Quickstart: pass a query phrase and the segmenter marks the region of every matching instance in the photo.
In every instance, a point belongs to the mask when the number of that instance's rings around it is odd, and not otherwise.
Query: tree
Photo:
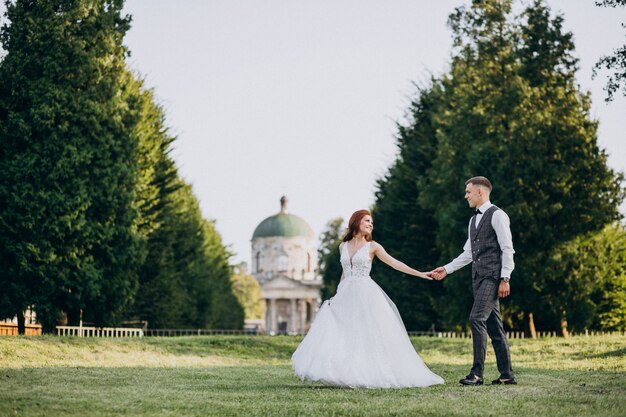
[[[580,236],[564,244],[552,253],[545,270],[551,286],[558,287],[560,291],[546,294],[548,304],[559,307],[553,311],[552,322],[553,326],[559,326],[563,320],[568,324],[570,329],[577,331],[588,329],[598,329],[624,331],[626,327],[626,231],[623,225],[615,224],[607,226],[599,232]]]
[[[236,267],[231,279],[234,294],[238,301],[244,308],[246,319],[261,319],[265,317],[265,312],[266,308],[264,300],[261,299],[261,289],[257,280],[251,275],[247,271],[244,263]]]
[[[342,275],[342,267],[340,261],[340,255],[339,248],[343,235],[343,218],[336,218],[329,221],[320,236],[320,245],[318,249],[318,258],[319,272],[322,278],[323,284],[321,293],[322,299],[328,299],[335,295],[339,283]]]
[[[434,211],[438,222],[442,252],[445,258],[457,255],[466,237],[468,208],[459,197],[465,179],[475,175],[488,176],[494,184],[493,199],[510,215],[517,254],[510,309],[509,324],[538,311],[545,313],[559,307],[545,304],[542,294],[560,289],[548,286],[543,270],[549,255],[560,245],[581,234],[596,231],[619,217],[618,206],[623,199],[622,176],[608,169],[606,153],[597,145],[597,124],[589,115],[590,97],[579,90],[574,77],[576,68],[570,34],[562,32],[560,17],[552,18],[549,10],[540,0],[527,7],[519,19],[512,15],[509,1],[492,1],[473,2],[471,9],[460,8],[449,18],[457,49],[449,76],[444,77],[442,83],[446,96],[438,118],[438,148],[426,189],[424,203]],[[454,300],[466,294],[465,284],[448,279],[447,286]],[[462,313],[458,311],[451,316],[456,322]]]
[[[408,126],[400,127],[398,137],[399,155],[386,176],[380,181],[375,210],[377,239],[393,253],[417,266],[445,263],[459,254],[467,237],[467,226],[471,213],[462,197],[466,179],[478,175],[488,176],[494,184],[493,201],[507,212],[511,220],[516,256],[516,270],[512,279],[513,295],[502,304],[506,326],[517,327],[535,316],[540,326],[552,326],[561,306],[552,302],[560,289],[544,275],[548,258],[564,244],[582,234],[593,233],[619,218],[618,206],[624,198],[623,175],[608,168],[606,153],[597,145],[597,122],[591,119],[589,96],[574,82],[578,62],[573,55],[572,35],[563,31],[563,17],[553,17],[542,1],[534,1],[519,16],[512,13],[510,0],[474,1],[470,7],[458,7],[448,20],[454,36],[452,63],[448,73],[433,80],[431,87],[421,89],[410,110],[412,117]],[[418,324],[424,327],[428,319],[447,328],[464,328],[472,302],[470,271],[469,266],[443,281],[443,291],[435,285],[419,290],[389,276],[385,270],[376,272],[383,286],[397,302],[400,310],[412,327]],[[432,308],[420,302],[420,295],[429,292]]]
[[[435,219],[432,210],[423,206],[421,202],[422,192],[437,144],[434,117],[440,105],[441,91],[437,81],[433,79],[433,84],[427,88],[419,88],[418,97],[411,104],[407,126],[398,125],[398,156],[387,174],[377,182],[376,202],[372,213],[375,220],[374,238],[393,256],[420,270],[430,270],[436,266],[440,256],[436,243]],[[428,282],[410,277],[404,277],[396,271],[379,262],[373,277],[385,290],[397,306],[407,328],[414,330],[422,330],[441,325],[440,317],[435,307],[436,303],[446,304],[442,291],[442,284],[438,282]]]
[[[244,322],[244,309],[235,296],[230,278],[233,272],[228,261],[232,255],[223,244],[221,237],[215,228],[215,222],[203,219],[202,224],[204,243],[203,248],[206,261],[206,266],[202,269],[203,275],[199,282],[208,282],[212,297],[210,310],[207,310],[207,318],[205,327],[220,329],[242,329]]]
[[[242,328],[244,313],[233,292],[230,280],[231,270],[228,261],[231,256],[222,243],[213,223],[202,218],[198,203],[190,186],[176,178],[173,184],[162,188],[162,206],[156,218],[159,227],[148,236],[148,254],[145,262],[140,271],[140,287],[134,309],[134,315],[139,319],[148,321],[151,327],[188,328]]]
[[[127,88],[128,80],[124,68],[125,48],[121,42],[130,25],[130,18],[121,16],[122,0],[80,1],[29,1],[6,2],[8,21],[0,30],[0,40],[7,53],[0,64],[0,169],[3,174],[0,184],[0,257],[3,268],[0,284],[4,290],[0,302],[1,316],[18,314],[20,332],[24,331],[22,311],[33,304],[46,331],[53,327],[61,309],[67,312],[70,323],[77,323],[83,308],[88,319],[102,325],[116,323],[132,300],[136,287],[136,270],[141,259],[140,246],[132,227],[136,214],[133,205],[136,170],[135,158],[137,142],[132,133],[138,117],[127,109],[132,106],[120,92]]]
[[[603,68],[607,70],[612,70],[613,74],[609,76],[605,89],[607,93],[606,101],[609,102],[613,100],[613,96],[618,90],[622,89],[622,95],[626,96],[626,46],[623,46],[613,51],[612,55],[604,56],[595,64],[593,71],[593,77],[595,78],[599,70]],[[604,0],[595,2],[597,6],[610,7],[626,6],[626,0]],[[622,27],[626,28],[626,23],[622,23]]]
[[[126,92],[135,105],[135,110],[139,117],[135,132],[138,142],[138,150],[136,156],[138,171],[134,204],[138,214],[135,220],[134,227],[143,244],[144,256],[138,272],[139,290],[132,309],[127,318],[137,318],[147,321],[150,327],[180,327],[184,324],[183,314],[188,304],[184,294],[182,278],[176,262],[179,257],[179,249],[175,245],[175,235],[172,228],[181,210],[176,204],[175,194],[183,185],[174,162],[169,155],[175,138],[169,134],[165,124],[165,115],[161,107],[155,103],[153,92],[144,87],[144,81],[129,73],[133,80],[131,89]]]
[[[128,92],[129,98],[136,106],[132,109],[140,116],[135,133],[138,140],[137,164],[139,171],[135,187],[136,192],[134,204],[138,213],[134,226],[143,243],[145,256],[139,271],[139,290],[130,318],[145,320],[153,327],[238,328],[243,326],[243,310],[233,293],[230,280],[231,272],[229,261],[231,255],[222,242],[213,222],[203,218],[196,198],[190,186],[181,179],[170,153],[176,138],[170,135],[165,124],[165,115],[163,109],[155,103],[153,91],[145,88],[141,79],[134,77],[132,87]]]
[[[19,315],[21,332],[25,331],[22,311],[33,305],[47,332],[52,328],[60,314],[66,313],[70,324],[77,324],[80,317],[99,325],[110,325],[132,316],[171,326],[235,328],[243,326],[243,311],[232,292],[228,251],[211,221],[204,220],[190,186],[182,181],[169,154],[174,138],[168,134],[162,109],[154,103],[153,95],[125,66],[127,51],[121,42],[130,25],[130,18],[120,16],[123,0],[24,1],[7,2],[7,16],[11,23],[0,28],[0,40],[8,53],[0,63],[0,168],[4,174],[0,183],[0,261],[4,268],[1,275],[0,316]]]

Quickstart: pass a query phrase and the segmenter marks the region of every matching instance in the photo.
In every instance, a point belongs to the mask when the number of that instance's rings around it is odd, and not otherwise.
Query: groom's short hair
[[[483,186],[487,188],[491,192],[493,188],[491,183],[490,180],[485,177],[481,176],[475,176],[477,177],[473,177],[466,181],[465,185],[470,184]]]

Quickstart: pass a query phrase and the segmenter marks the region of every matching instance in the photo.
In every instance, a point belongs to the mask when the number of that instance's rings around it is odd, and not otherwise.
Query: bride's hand
[[[433,280],[433,279],[428,273],[418,272],[418,277],[429,280]]]

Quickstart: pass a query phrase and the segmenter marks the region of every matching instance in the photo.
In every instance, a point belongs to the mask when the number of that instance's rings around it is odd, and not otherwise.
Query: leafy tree
[[[621,89],[622,91],[622,95],[626,96],[626,45],[613,51],[612,55],[604,56],[598,61],[594,67],[593,73],[593,77],[597,76],[597,71],[603,68],[607,70],[612,70],[613,74],[609,76],[605,90],[607,91],[606,102],[612,101],[616,92]],[[595,2],[597,6],[610,7],[626,6],[626,0],[604,0]],[[622,23],[622,27],[626,27],[626,23]]]
[[[441,119],[439,151],[431,174],[437,178],[427,195],[434,197],[430,202],[439,220],[439,235],[455,243],[457,253],[466,237],[465,227],[458,228],[459,232],[449,231],[449,218],[463,218],[465,226],[468,217],[466,205],[460,199],[439,209],[437,203],[463,188],[463,180],[474,175],[485,175],[495,183],[494,199],[511,217],[515,248],[519,255],[513,281],[512,309],[527,318],[534,311],[548,311],[556,306],[542,304],[541,293],[559,290],[547,285],[543,271],[547,257],[556,247],[580,234],[600,229],[619,216],[617,208],[623,199],[622,178],[607,167],[606,153],[597,146],[597,124],[589,115],[589,96],[580,92],[574,80],[575,62],[570,34],[562,34],[562,18],[551,18],[549,9],[539,0],[527,8],[520,19],[512,18],[508,1],[474,2],[471,9],[459,8],[450,21],[459,53],[454,57],[450,77],[444,80],[444,88],[449,94]],[[460,297],[453,280],[451,292]],[[453,254],[450,246],[442,252]]]
[[[148,237],[148,255],[140,273],[140,289],[137,296],[134,313],[138,318],[148,321],[150,326],[156,328],[241,328],[243,324],[243,309],[233,294],[230,280],[231,272],[228,262],[230,255],[222,243],[213,223],[203,219],[196,199],[189,185],[184,184],[180,179],[176,179],[173,185],[163,190],[163,206],[156,218],[159,227]]]
[[[21,0],[6,3],[8,21],[0,30],[0,40],[7,54],[0,63],[0,167],[5,175],[0,182],[0,284],[5,289],[0,296],[0,316],[18,315],[21,333],[24,329],[23,310],[33,305],[48,332],[61,314],[66,314],[70,324],[76,324],[84,311],[84,319],[97,325],[111,325],[131,316],[149,319],[152,323],[184,327],[242,327],[243,311],[231,291],[229,254],[212,222],[203,219],[192,189],[181,180],[169,153],[174,139],[166,131],[162,109],[154,103],[153,94],[126,68],[123,38],[130,25],[130,18],[120,16],[123,0],[44,0],[36,2]]]
[[[141,258],[140,245],[132,227],[136,214],[133,205],[136,170],[135,158],[137,142],[132,133],[138,117],[127,109],[132,106],[120,92],[127,88],[128,80],[124,68],[125,48],[121,41],[129,26],[130,18],[121,16],[122,0],[80,1],[18,1],[6,3],[6,20],[0,30],[0,40],[6,53],[0,65],[0,169],[3,173],[0,183],[0,262],[3,266],[0,284],[4,290],[0,302],[2,316],[17,314],[23,331],[22,310],[33,304],[47,332],[54,326],[60,310],[67,312],[70,323],[77,323],[81,310],[85,309],[86,319],[102,325],[116,323],[131,302],[136,289],[136,271]]]
[[[394,241],[408,244],[398,250],[410,262],[430,264],[436,258],[443,264],[458,254],[467,238],[467,224],[471,214],[462,198],[465,180],[476,175],[488,176],[494,184],[493,201],[507,212],[511,219],[514,245],[517,252],[512,298],[504,302],[505,323],[517,327],[534,315],[540,326],[550,326],[560,307],[550,302],[546,294],[560,291],[544,275],[550,254],[579,235],[598,231],[619,217],[618,208],[623,199],[622,176],[608,168],[606,153],[597,145],[597,122],[591,120],[589,95],[581,92],[575,81],[576,64],[571,33],[563,33],[561,16],[553,17],[541,0],[533,2],[518,16],[512,14],[510,0],[473,1],[471,7],[460,7],[450,16],[449,23],[454,35],[454,49],[449,73],[434,81],[432,89],[423,89],[415,103],[429,103],[424,112],[413,103],[414,122],[407,128],[421,132],[417,140],[407,140],[405,132],[400,131],[398,160],[379,184],[376,209],[378,239],[395,252]],[[469,266],[444,280],[445,296],[432,297],[435,312],[430,319],[448,328],[465,326],[472,300]],[[385,288],[396,297],[417,300],[416,290],[397,290]],[[430,252],[415,241],[422,236],[434,244]],[[400,308],[404,316],[409,315],[413,301]],[[409,258],[416,253],[426,253],[420,257]]]
[[[451,19],[456,45],[461,51],[453,61],[451,77],[443,83],[450,96],[440,131],[440,152],[435,162],[439,178],[448,178],[437,183],[430,195],[445,196],[448,189],[462,189],[462,180],[479,173],[491,178],[495,186],[494,199],[511,217],[515,247],[518,254],[516,271],[513,281],[513,309],[527,318],[535,310],[546,312],[556,306],[542,304],[541,293],[559,290],[546,284],[543,270],[547,257],[556,247],[580,234],[600,229],[618,217],[617,207],[623,198],[622,178],[607,167],[606,153],[597,146],[597,124],[589,115],[589,96],[580,92],[574,80],[575,62],[570,34],[562,34],[562,18],[552,19],[548,8],[538,0],[525,10],[518,26],[512,22],[509,2],[505,1],[475,2],[470,10],[458,9]],[[467,220],[465,204],[458,203],[439,213],[440,231],[445,235],[447,211],[454,211]],[[465,235],[454,240],[458,248]],[[451,161],[445,154],[456,150]]]
[[[545,270],[547,278],[552,286],[560,288],[558,292],[546,293],[546,303],[559,307],[554,310],[551,318],[553,328],[559,326],[563,321],[569,324],[572,330],[599,329],[624,331],[626,327],[626,231],[622,225],[614,224],[605,227],[602,231],[580,236],[564,244],[552,253]]]
[[[430,270],[436,266],[440,256],[436,243],[436,223],[432,209],[424,207],[420,200],[424,183],[428,181],[427,172],[431,167],[432,158],[436,152],[437,140],[433,117],[438,110],[442,93],[437,81],[433,81],[433,85],[419,90],[418,97],[411,105],[409,112],[409,120],[406,126],[398,125],[398,156],[388,173],[378,181],[375,206],[372,214],[375,221],[374,238],[393,256],[420,270]],[[442,308],[446,303],[442,295],[442,284],[438,282],[429,282],[404,276],[378,261],[373,277],[395,302],[408,329],[417,330],[424,330],[441,324],[439,315],[434,306],[439,302]]]
[[[136,111],[139,117],[135,132],[138,142],[138,150],[136,156],[138,168],[134,206],[138,213],[134,226],[143,244],[144,258],[138,273],[139,289],[129,316],[146,320],[151,327],[180,327],[184,321],[183,314],[187,304],[183,289],[183,282],[176,265],[178,254],[171,226],[177,215],[174,195],[183,184],[179,179],[176,167],[169,154],[175,138],[169,134],[165,124],[165,116],[163,110],[155,102],[152,91],[145,88],[142,81],[129,73],[133,80],[132,87],[127,93],[136,104]]]
[[[243,328],[244,320],[244,309],[235,296],[230,278],[232,273],[229,261],[231,254],[223,244],[221,237],[215,228],[214,222],[203,219],[202,224],[204,257],[206,264],[201,271],[203,274],[198,282],[203,283],[207,282],[212,295],[210,309],[206,310],[207,317],[205,327],[221,329],[238,329]]]
[[[203,219],[197,200],[190,186],[180,179],[174,162],[169,155],[175,138],[168,133],[162,108],[156,104],[151,90],[144,88],[142,80],[134,78],[133,88],[129,92],[140,118],[135,134],[138,139],[137,163],[139,168],[134,205],[138,212],[135,227],[144,244],[145,258],[139,271],[139,290],[131,316],[147,321],[151,327],[204,328],[239,328],[243,326],[243,310],[233,293],[230,280],[231,270],[229,263],[230,254],[223,244],[213,222]]]
[[[244,264],[236,266],[234,274],[231,277],[233,292],[238,301],[244,308],[246,319],[261,319],[265,317],[265,312],[266,308],[265,303],[261,298],[261,288],[257,280],[251,275],[247,271]]]
[[[324,300],[334,296],[341,278],[342,271],[339,248],[344,231],[342,226],[344,222],[342,218],[336,218],[329,221],[320,236],[320,245],[318,249],[318,258],[319,272],[322,278],[323,284],[321,295]]]

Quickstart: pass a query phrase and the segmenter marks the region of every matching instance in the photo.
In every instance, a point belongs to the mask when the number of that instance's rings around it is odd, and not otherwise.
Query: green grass
[[[466,374],[471,364],[471,341],[460,339],[413,338],[414,345],[429,366],[446,380],[446,385],[417,389],[386,390],[342,389],[301,383],[292,373],[289,358],[301,338],[288,337],[205,336],[199,337],[125,339],[91,339],[44,337],[0,337],[0,416],[287,416],[514,416],[518,417],[587,416],[626,416],[626,336],[576,337],[569,339],[511,340],[511,354],[519,382],[517,386],[462,387],[457,384],[458,379]],[[486,379],[498,377],[492,352],[488,352]]]

